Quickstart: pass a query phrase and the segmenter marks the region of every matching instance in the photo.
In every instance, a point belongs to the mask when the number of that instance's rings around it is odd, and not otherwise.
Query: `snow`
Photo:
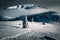
[[[16,40],[14,39],[19,40],[17,39],[22,40],[35,40],[33,39],[38,40],[43,40],[41,38],[45,36],[51,37],[57,40],[59,40],[60,39],[60,35],[58,30],[59,30],[60,27],[56,24],[50,23],[45,23],[45,25],[42,24],[42,22],[37,22],[39,23],[35,22],[28,22],[28,27],[26,28],[22,28],[22,21],[1,21],[0,24],[0,29],[1,27],[0,32],[0,39],[3,40]],[[20,22],[21,25],[19,25]],[[45,39],[44,38],[44,40],[45,40]],[[46,40],[47,40],[47,39],[46,38]]]
[[[54,30],[55,28],[54,28],[54,25],[51,24],[45,23],[45,25],[42,24],[42,22],[39,23],[35,23],[35,22],[29,23],[29,28],[31,28],[31,30],[36,30],[37,31],[37,30],[42,30],[42,31],[45,31],[46,30],[46,31],[51,31],[51,30],[56,31]],[[53,29],[54,28],[54,29]],[[49,30],[48,30],[49,29]]]
[[[17,6],[13,6],[11,7],[6,8],[9,9],[14,9],[15,8],[16,10]]]
[[[24,15],[29,15],[41,13],[47,12],[51,11],[51,10],[40,7],[34,7],[31,5],[28,6],[31,7],[30,6],[34,8],[29,9],[29,10],[24,8],[29,7],[27,6],[29,5],[25,5],[23,8],[17,8],[17,6],[8,7],[8,9],[1,9],[0,12],[2,14],[5,16],[18,17]],[[23,5],[18,5],[21,6]],[[37,5],[36,4],[36,6],[37,6]],[[27,7],[25,7],[25,6],[26,6]],[[15,8],[15,9],[14,10],[14,8]]]

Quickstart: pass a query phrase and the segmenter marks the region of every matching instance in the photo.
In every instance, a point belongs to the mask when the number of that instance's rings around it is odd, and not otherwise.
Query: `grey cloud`
[[[46,5],[48,6],[53,5],[59,5],[60,4],[60,0],[0,0],[0,7],[6,7],[14,5],[27,4],[32,4],[33,2],[33,4]]]

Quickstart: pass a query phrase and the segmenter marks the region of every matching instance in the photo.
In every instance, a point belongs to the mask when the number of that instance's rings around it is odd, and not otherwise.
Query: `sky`
[[[14,5],[25,4],[33,4],[31,3],[42,5],[48,6],[52,6],[56,5],[54,6],[60,5],[60,0],[0,0],[0,7],[5,7]]]

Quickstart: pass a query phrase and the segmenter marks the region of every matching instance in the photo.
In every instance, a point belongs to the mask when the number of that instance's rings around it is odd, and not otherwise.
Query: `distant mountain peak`
[[[20,9],[21,8],[26,9],[30,9],[39,8],[40,6],[33,4],[26,4],[24,5],[18,5],[9,7],[6,9]]]
[[[0,21],[9,20],[10,19],[14,19],[14,17],[4,16],[0,16]]]

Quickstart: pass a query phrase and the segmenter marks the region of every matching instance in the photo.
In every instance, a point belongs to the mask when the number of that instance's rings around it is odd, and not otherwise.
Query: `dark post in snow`
[[[28,22],[27,17],[26,15],[23,21],[23,28],[27,28],[27,20]]]
[[[17,8],[19,8],[19,5],[17,5]]]

